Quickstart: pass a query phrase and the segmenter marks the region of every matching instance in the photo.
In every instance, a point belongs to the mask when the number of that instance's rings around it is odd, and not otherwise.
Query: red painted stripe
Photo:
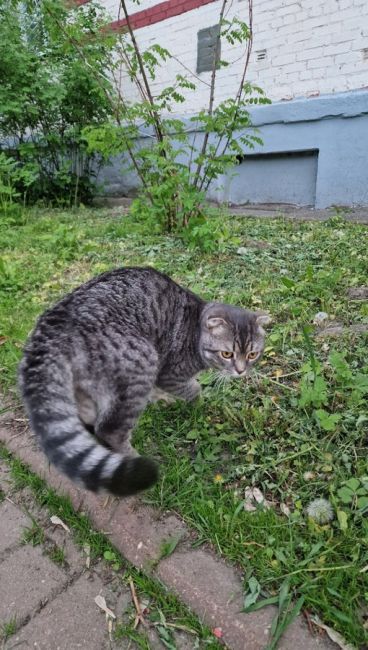
[[[165,0],[167,1],[161,2],[150,8],[134,13],[130,15],[130,22],[133,29],[138,29],[167,19],[184,13],[216,1],[217,0]],[[125,29],[127,22],[124,18],[111,23],[110,26],[113,30]],[[88,0],[76,0],[80,4],[90,1]]]

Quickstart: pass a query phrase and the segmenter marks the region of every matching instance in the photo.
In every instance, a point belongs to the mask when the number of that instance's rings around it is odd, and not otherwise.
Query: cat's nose
[[[235,363],[235,369],[238,375],[239,373],[239,375],[243,374],[246,368],[246,365],[244,364],[239,363]]]

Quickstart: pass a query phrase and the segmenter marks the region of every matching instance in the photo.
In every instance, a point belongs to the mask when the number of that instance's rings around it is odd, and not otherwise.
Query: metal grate
[[[262,61],[266,59],[267,57],[267,50],[265,49],[261,49],[263,50],[256,51],[256,60],[258,61]]]
[[[218,62],[220,61],[221,51],[221,43],[218,39],[220,31],[220,25],[218,24],[198,31],[197,38],[198,36],[197,45],[197,73],[208,71],[212,71],[213,68],[214,56],[216,56],[216,67],[218,67]],[[215,55],[216,44],[217,46],[217,50]]]

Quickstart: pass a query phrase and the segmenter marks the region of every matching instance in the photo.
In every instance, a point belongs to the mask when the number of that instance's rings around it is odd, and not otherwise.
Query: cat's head
[[[200,354],[207,367],[215,368],[222,371],[227,375],[239,377],[246,376],[254,365],[260,358],[264,350],[265,333],[263,326],[269,323],[271,319],[267,314],[258,313],[220,303],[208,303],[202,312],[200,342]]]

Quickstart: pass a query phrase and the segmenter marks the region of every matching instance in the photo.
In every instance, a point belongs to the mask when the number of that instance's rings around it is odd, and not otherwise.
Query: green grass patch
[[[25,527],[22,537],[22,542],[25,544],[29,544],[33,546],[41,545],[45,540],[45,534],[43,528],[34,520],[31,527]]]
[[[251,382],[236,381],[219,384],[210,372],[202,376],[203,396],[196,404],[151,405],[142,416],[134,438],[138,449],[159,459],[162,470],[159,485],[143,497],[148,502],[178,512],[198,533],[197,545],[207,542],[244,572],[244,592],[249,592],[249,581],[253,576],[260,586],[258,598],[280,596],[284,584],[297,602],[302,597],[303,607],[319,616],[357,646],[367,643],[368,581],[368,532],[367,397],[368,393],[367,334],[355,334],[347,328],[353,324],[368,325],[368,303],[348,298],[348,288],[367,284],[367,228],[335,217],[324,223],[255,219],[227,218],[228,238],[216,255],[187,249],[179,239],[152,232],[145,224],[107,210],[68,212],[46,211],[26,213],[20,221],[4,225],[0,234],[3,247],[0,269],[0,296],[2,307],[0,358],[4,388],[12,389],[23,343],[38,314],[72,288],[99,272],[122,265],[152,265],[204,297],[271,312],[273,318],[264,357]],[[319,339],[314,336],[313,319],[320,310],[347,329],[338,339]],[[333,517],[324,523],[307,516],[307,506],[318,497],[329,500]],[[91,544],[101,556],[106,549],[106,541],[93,532]],[[81,518],[75,528],[77,537],[89,536]],[[75,516],[66,502],[63,506],[72,520]],[[274,631],[280,630],[286,621],[280,619]],[[264,503],[251,497],[260,493]]]
[[[47,550],[47,554],[50,559],[56,564],[59,566],[64,566],[65,562],[65,550],[58,546],[56,545]]]
[[[14,617],[8,621],[3,623],[4,624],[0,624],[0,639],[4,642],[8,639],[14,634],[15,634],[17,626],[16,617]]]

